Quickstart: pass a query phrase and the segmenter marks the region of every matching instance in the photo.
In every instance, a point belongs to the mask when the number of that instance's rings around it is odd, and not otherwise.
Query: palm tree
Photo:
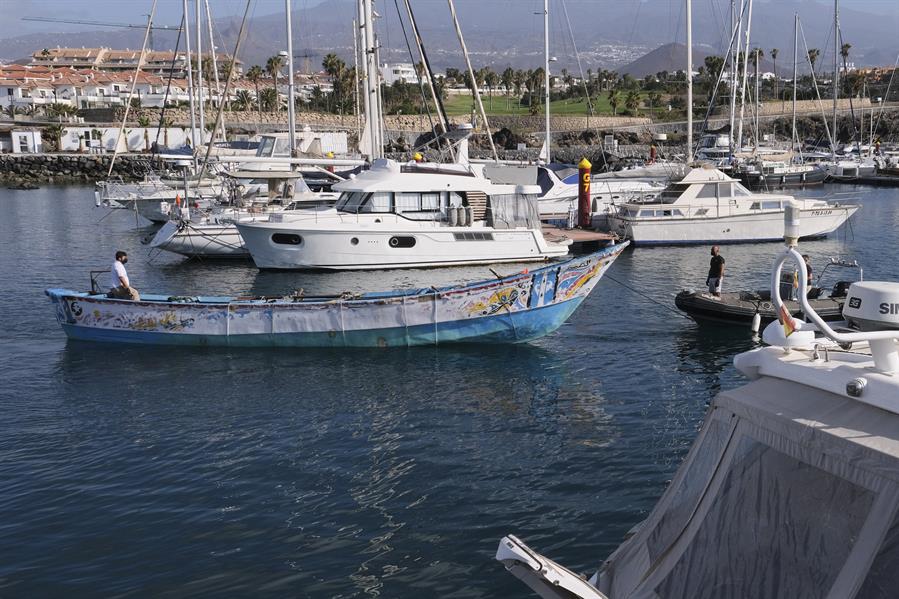
[[[257,107],[259,112],[262,112],[261,96],[259,88],[259,83],[265,73],[259,65],[254,65],[246,72],[246,79],[253,83],[255,87],[256,93]]]
[[[335,99],[336,103],[342,113],[344,75],[346,66],[343,60],[339,58],[336,54],[330,53],[323,58],[322,66],[326,72],[330,77],[332,81]]]
[[[779,51],[777,48],[772,48],[769,52],[773,62],[774,78],[774,92],[775,100],[779,97],[778,90],[778,81],[776,65],[776,61]]]
[[[60,124],[53,124],[55,125],[50,125],[44,128],[44,130],[55,144],[54,149],[58,152],[61,148],[61,138],[63,133],[64,127]]]
[[[620,103],[620,96],[618,95],[618,91],[614,89],[610,89],[608,93],[608,99],[611,106],[613,110],[613,116],[617,115],[617,108]]]
[[[515,93],[518,98],[518,108],[521,108],[522,93],[522,89],[526,83],[526,75],[525,71],[519,69],[515,71],[513,85],[514,83]]]
[[[237,110],[243,111],[248,110],[252,103],[252,96],[247,89],[240,89],[235,94],[235,101],[234,103]]]
[[[637,116],[638,112],[637,112],[641,102],[639,94],[635,91],[631,90],[627,95],[625,99],[625,107],[632,112],[633,116]]]
[[[514,85],[515,79],[515,71],[510,66],[503,71],[501,75],[500,80],[505,89],[507,100],[507,110],[509,106],[510,93]]]
[[[278,93],[278,77],[280,74],[280,70],[283,65],[283,57],[276,55],[271,57],[267,60],[265,70],[273,79],[276,96]],[[280,109],[280,102],[275,101],[276,111]]]
[[[276,110],[279,103],[279,96],[277,92],[274,88],[264,88],[260,94],[260,102],[263,109],[270,112]]]
[[[20,114],[20,109],[14,105],[12,103],[3,110],[7,116],[8,115],[10,119],[14,119],[16,114]]]
[[[820,50],[816,48],[808,49],[808,59],[810,63],[813,77],[815,73],[815,64],[817,60],[820,55]]]
[[[843,71],[845,75],[848,75],[848,63],[849,51],[851,48],[851,44],[847,43],[843,43],[840,50],[840,55],[842,59],[843,67]]]
[[[485,76],[485,83],[488,89],[488,93],[490,98],[490,103],[491,111],[493,107],[492,102],[493,94],[493,90],[500,82],[500,76],[492,70],[488,69]]]

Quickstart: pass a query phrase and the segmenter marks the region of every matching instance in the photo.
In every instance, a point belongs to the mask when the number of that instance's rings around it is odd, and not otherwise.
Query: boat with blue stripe
[[[628,244],[620,243],[589,254],[495,279],[455,286],[328,296],[238,297],[145,295],[138,301],[114,299],[98,294],[59,289],[45,290],[55,307],[57,320],[70,339],[141,344],[246,347],[377,347],[435,345],[450,343],[497,343],[526,342],[546,335],[564,324]]]

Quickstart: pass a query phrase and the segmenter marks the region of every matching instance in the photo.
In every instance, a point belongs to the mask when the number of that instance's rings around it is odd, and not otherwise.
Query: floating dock
[[[609,232],[603,232],[589,229],[571,228],[571,229],[548,225],[544,225],[542,228],[543,235],[549,239],[567,238],[571,239],[574,244],[593,243],[606,244],[614,242],[618,240],[618,236]]]

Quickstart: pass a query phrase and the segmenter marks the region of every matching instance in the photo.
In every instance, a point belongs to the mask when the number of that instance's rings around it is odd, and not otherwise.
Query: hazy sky
[[[93,26],[22,21],[22,17],[33,16],[136,24],[146,22],[146,16],[152,4],[152,0],[0,0],[0,38],[8,38],[29,33],[66,31],[74,32],[99,28]],[[848,9],[855,8],[878,14],[895,16],[899,11],[899,0],[840,0],[840,5]],[[158,0],[156,23],[162,25],[176,25],[180,20],[182,0]],[[246,0],[209,0],[214,17],[222,17],[242,14]],[[252,13],[257,16],[282,12],[284,8],[284,0],[253,0]],[[642,10],[650,9],[654,6],[667,9],[670,4],[680,4],[684,0],[617,0],[635,4],[643,2]],[[334,0],[291,0],[294,10],[301,10],[327,3]],[[477,2],[493,2],[511,5],[518,3],[533,4],[530,0],[456,0],[459,4]],[[413,0],[413,5],[439,4],[445,6],[445,0]],[[715,0],[694,0],[695,10],[707,9],[709,3]],[[392,6],[392,0],[377,0],[376,7],[387,2]],[[726,5],[727,0],[716,0],[719,4]],[[756,0],[764,2],[776,2],[780,0]],[[597,0],[597,7],[603,2]]]

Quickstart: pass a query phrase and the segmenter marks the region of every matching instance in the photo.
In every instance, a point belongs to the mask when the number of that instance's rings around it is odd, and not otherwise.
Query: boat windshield
[[[674,183],[665,188],[665,189],[660,195],[660,200],[663,202],[671,202],[677,199],[690,187],[691,183]]]
[[[256,156],[261,157],[272,157],[275,144],[275,138],[266,136],[264,136],[258,146]]]
[[[361,207],[370,194],[362,192],[343,192],[335,204],[335,208],[340,212],[359,213]]]

